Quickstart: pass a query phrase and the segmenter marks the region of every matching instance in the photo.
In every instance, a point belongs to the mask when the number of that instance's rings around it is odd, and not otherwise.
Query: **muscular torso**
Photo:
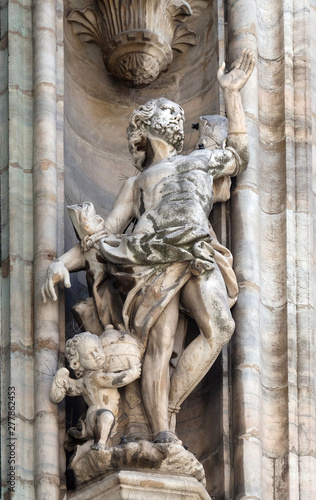
[[[207,161],[197,155],[193,158],[191,154],[190,156],[177,156],[170,160],[165,160],[143,172],[135,181],[136,214],[138,221],[134,229],[133,234],[152,232],[166,228],[193,225],[198,225],[207,230],[208,226],[208,219],[213,203],[213,178],[209,171]]]

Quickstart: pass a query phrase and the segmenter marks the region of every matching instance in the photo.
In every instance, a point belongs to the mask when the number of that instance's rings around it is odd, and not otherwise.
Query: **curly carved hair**
[[[132,113],[129,120],[129,125],[126,131],[126,135],[129,145],[129,150],[133,158],[133,164],[138,170],[143,171],[145,167],[144,166],[146,159],[146,153],[147,131],[151,125],[151,120],[157,108],[161,107],[166,101],[171,102],[165,98],[158,98],[151,100],[135,109]],[[179,153],[182,149],[182,144],[176,148]],[[183,109],[179,106],[182,113],[184,117]]]
[[[89,332],[81,332],[83,333],[77,334],[66,342],[65,351],[65,355],[68,361],[70,366],[74,371],[76,377],[81,378],[84,374],[85,370],[83,368],[80,364],[79,360],[78,345],[87,340],[91,340],[91,336],[93,339],[97,337]]]

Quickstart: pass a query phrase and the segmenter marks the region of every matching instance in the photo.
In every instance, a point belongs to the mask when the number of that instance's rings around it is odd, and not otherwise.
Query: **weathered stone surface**
[[[90,450],[84,454],[79,451],[74,455],[70,465],[75,474],[77,484],[81,484],[101,477],[113,470],[119,470],[123,468],[132,469],[135,471],[142,470],[153,472],[167,473],[173,475],[181,475],[193,477],[205,487],[205,475],[203,467],[192,453],[184,449],[181,445],[173,444],[157,444],[142,440],[137,442],[132,442],[105,450]]]
[[[74,493],[67,495],[67,500],[102,500],[107,497],[110,500],[204,500],[211,500],[203,486],[194,478],[181,475],[174,475],[170,474],[166,475],[152,471],[150,473],[141,471],[126,471],[122,470],[88,486],[84,486],[80,488]]]

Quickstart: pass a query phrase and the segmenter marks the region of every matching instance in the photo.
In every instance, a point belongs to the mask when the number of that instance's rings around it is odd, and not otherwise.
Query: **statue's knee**
[[[229,318],[226,322],[226,324],[223,330],[223,342],[224,344],[228,343],[232,336],[234,332],[235,328],[235,321],[231,318]]]
[[[103,409],[98,409],[96,413],[97,420],[101,421],[105,421],[111,425],[114,425],[115,421],[115,417],[113,413],[109,410]]]
[[[211,319],[206,328],[201,330],[204,336],[208,342],[212,345],[216,342],[217,345],[222,347],[228,343],[232,336],[234,332],[235,328],[235,323],[231,316],[229,317],[225,317],[221,316],[215,323]]]

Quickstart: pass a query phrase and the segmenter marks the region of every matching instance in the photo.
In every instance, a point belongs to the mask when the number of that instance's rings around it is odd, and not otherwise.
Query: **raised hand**
[[[57,296],[54,287],[59,281],[63,281],[66,288],[72,287],[71,286],[69,272],[62,261],[56,261],[51,263],[47,271],[46,279],[44,284],[41,289],[41,293],[42,297],[44,303],[46,303],[47,297],[53,302],[57,301]]]
[[[255,64],[254,57],[252,53],[249,49],[245,49],[242,54],[233,64],[233,69],[229,73],[225,74],[225,62],[223,62],[218,71],[217,75],[218,81],[221,87],[224,91],[226,90],[237,91],[241,90],[250,77],[253,71]]]

